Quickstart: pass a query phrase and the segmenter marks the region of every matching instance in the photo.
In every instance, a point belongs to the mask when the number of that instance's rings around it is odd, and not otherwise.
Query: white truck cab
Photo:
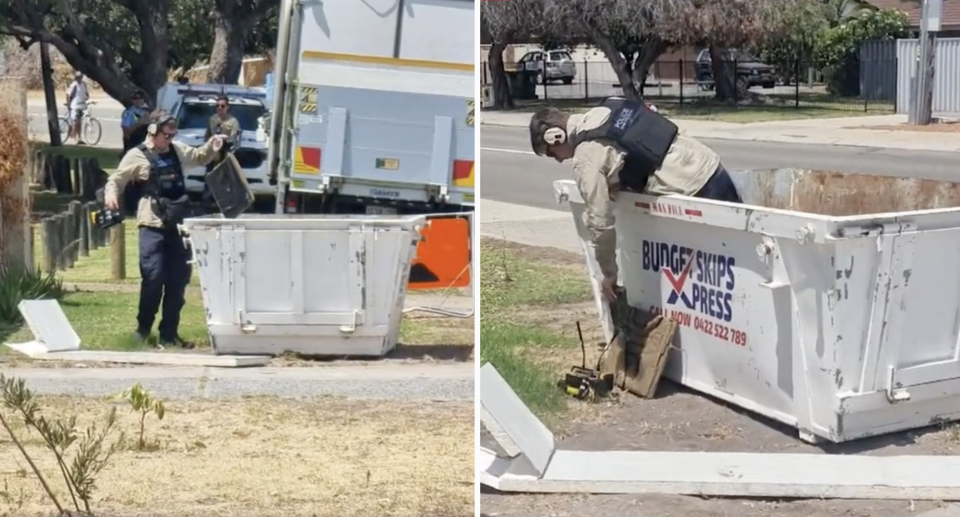
[[[280,0],[277,48],[273,75],[268,81],[272,103],[268,132],[270,173],[276,184],[276,213],[358,214],[367,217],[391,217],[399,214],[426,215],[429,223],[411,266],[409,289],[436,289],[471,286],[475,181],[475,101],[478,84],[475,71],[475,14],[479,4],[472,0]]]
[[[278,180],[278,211],[308,211],[332,209],[342,213],[384,214],[449,212],[472,208],[474,201],[474,102],[476,90],[474,24],[476,4],[472,0],[391,1],[358,2],[354,0],[282,0],[270,136],[271,167]],[[324,200],[319,206],[309,201]]]

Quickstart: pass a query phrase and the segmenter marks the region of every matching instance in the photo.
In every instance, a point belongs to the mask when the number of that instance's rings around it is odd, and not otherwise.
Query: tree
[[[48,132],[51,146],[62,146],[62,141],[59,126],[59,121],[53,77],[51,61],[49,51],[49,45],[44,42],[40,42],[41,71],[45,98]]]
[[[276,41],[275,29],[257,28],[262,20],[273,21],[275,27],[278,4],[277,0],[215,0],[213,12],[214,39],[210,57],[210,65],[207,81],[213,83],[221,83],[236,84],[241,73],[244,54],[249,42],[262,42],[264,34],[274,33],[270,41]]]
[[[276,2],[268,0],[117,0],[4,0],[0,5],[0,33],[15,37],[25,49],[41,40],[55,47],[72,67],[99,84],[108,95],[125,103],[134,91],[140,89],[151,99],[167,79],[167,70],[179,67],[189,68],[204,58],[211,57],[211,81],[237,83],[244,53],[252,49],[260,51],[276,39]]]
[[[165,81],[168,65],[168,52],[171,40],[169,18],[172,0],[155,0],[148,2],[137,0],[7,0],[0,5],[0,32],[16,37],[26,47],[36,42],[45,42],[55,47],[73,68],[99,84],[108,95],[125,102],[136,88],[153,95]]]
[[[780,37],[762,45],[757,49],[763,62],[774,65],[787,85],[794,80],[800,81],[800,77],[796,77],[805,68],[812,69],[817,59],[816,51],[820,42],[827,30],[855,17],[865,11],[877,11],[876,7],[861,0],[800,0],[784,13],[784,24],[786,29]]]
[[[860,94],[859,70],[860,60],[859,54],[861,46],[865,41],[898,39],[909,36],[907,13],[894,10],[866,10],[860,12],[853,18],[826,31],[818,46],[817,52],[824,66],[824,73],[829,91],[834,94],[842,96],[855,96]]]
[[[605,54],[619,80],[624,96],[635,100],[640,99],[642,87],[651,66],[672,44],[684,38],[686,20],[693,15],[694,5],[691,0],[555,0],[548,9],[549,17],[563,19],[571,26],[581,29],[592,42]]]
[[[507,46],[518,40],[535,34],[538,28],[543,28],[544,12],[544,0],[513,0],[509,1],[480,1],[482,30],[490,35],[491,46],[488,52],[488,64],[494,91],[495,108],[509,108],[514,106],[503,61],[503,53]]]
[[[708,45],[717,99],[723,101],[735,98],[736,64],[729,59],[728,49],[752,46],[778,37],[783,33],[787,19],[785,14],[791,11],[799,0],[695,0],[694,9],[689,20],[690,25],[686,33],[694,36],[688,42]]]

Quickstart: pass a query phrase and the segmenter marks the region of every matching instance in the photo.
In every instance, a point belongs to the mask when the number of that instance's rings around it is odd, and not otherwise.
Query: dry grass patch
[[[130,446],[117,453],[100,476],[93,509],[99,514],[168,516],[211,514],[222,515],[398,515],[473,515],[474,444],[473,403],[403,402],[366,402],[331,399],[300,401],[257,398],[240,401],[212,401],[170,402],[163,422],[148,417],[146,439],[158,443],[154,452],[136,452]],[[0,438],[0,491],[9,495],[0,499],[0,513],[20,516],[49,515],[52,507],[7,436]],[[40,400],[48,415],[78,414],[82,425],[107,412],[112,402],[87,398],[45,397]],[[51,455],[41,448],[39,438],[20,427],[20,434],[52,483],[59,481]],[[136,417],[121,404],[119,427],[135,442]]]
[[[880,126],[871,126],[864,129],[895,131],[924,132],[925,133],[960,133],[960,122],[956,121],[941,121],[932,123],[928,125],[921,125],[903,124]]]

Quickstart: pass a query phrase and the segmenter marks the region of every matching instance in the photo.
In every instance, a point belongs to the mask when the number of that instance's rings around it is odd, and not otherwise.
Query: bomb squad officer
[[[225,135],[214,135],[202,146],[195,148],[173,141],[177,130],[177,120],[168,113],[161,111],[151,113],[145,141],[125,154],[115,173],[110,176],[104,190],[104,203],[107,209],[119,209],[118,197],[128,185],[135,183],[142,189],[137,208],[141,285],[136,338],[144,342],[149,336],[158,310],[162,304],[162,316],[159,328],[159,347],[173,346],[190,347],[178,334],[180,312],[184,304],[184,294],[192,273],[188,260],[190,255],[176,226],[189,214],[190,204],[186,189],[183,168],[201,166],[209,162],[223,146]]]
[[[738,203],[742,201],[717,153],[702,143],[680,131],[674,123],[641,103],[617,97],[607,99],[599,106],[581,114],[570,114],[555,108],[543,108],[533,115],[530,122],[531,146],[537,155],[550,157],[560,162],[572,160],[576,183],[586,205],[584,220],[603,276],[602,289],[608,301],[614,298],[618,269],[616,261],[616,237],[614,225],[613,201],[618,191],[624,190],[653,195],[677,194]]]

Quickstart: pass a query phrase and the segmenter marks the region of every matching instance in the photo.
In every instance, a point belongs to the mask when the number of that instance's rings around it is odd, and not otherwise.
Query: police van
[[[377,215],[428,214],[431,234],[417,256],[436,256],[437,263],[447,261],[452,272],[458,269],[454,263],[469,260],[471,228],[463,214],[474,209],[475,34],[475,3],[471,0],[432,0],[428,2],[331,0],[323,2],[281,0],[277,50],[272,77],[272,108],[268,134],[270,172],[276,183],[276,213],[332,213]],[[416,263],[411,285],[445,287],[439,265],[426,268],[420,283]]]

